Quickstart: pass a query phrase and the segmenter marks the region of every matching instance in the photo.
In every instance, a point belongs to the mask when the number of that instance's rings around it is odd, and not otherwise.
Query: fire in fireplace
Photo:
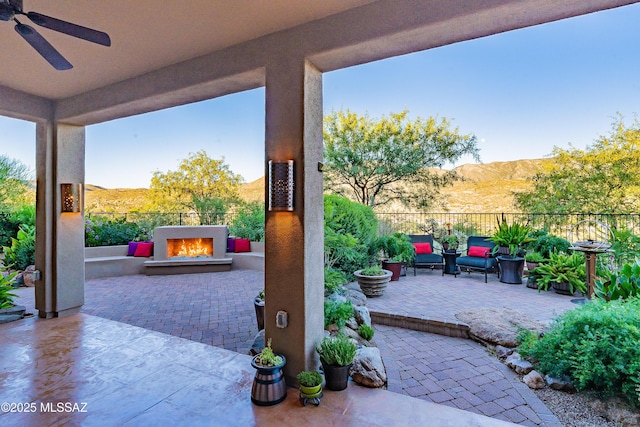
[[[204,258],[212,258],[214,253],[213,238],[182,238],[178,239],[167,239],[167,259],[181,259]]]

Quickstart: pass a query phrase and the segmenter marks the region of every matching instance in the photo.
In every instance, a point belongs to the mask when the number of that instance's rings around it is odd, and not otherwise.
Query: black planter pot
[[[500,267],[500,282],[504,283],[513,284],[522,284],[522,270],[524,266],[524,258],[520,257],[510,257],[500,256],[497,257]]]
[[[344,390],[348,384],[349,374],[352,364],[345,366],[338,366],[326,364],[321,358],[321,361],[326,381],[325,389],[326,388],[330,390],[337,391]]]
[[[256,317],[257,326],[258,330],[259,331],[264,329],[264,309],[265,301],[260,299],[256,297],[254,301],[254,305]]]
[[[563,282],[559,283],[555,282],[552,285],[552,286],[556,293],[563,295],[566,295],[571,296],[574,294],[571,290],[569,283]]]

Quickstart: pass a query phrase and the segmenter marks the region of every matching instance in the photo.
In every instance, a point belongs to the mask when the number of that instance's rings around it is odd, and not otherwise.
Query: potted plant
[[[537,280],[539,290],[547,290],[551,285],[557,293],[568,295],[573,295],[577,290],[583,294],[587,293],[586,274],[586,270],[584,258],[581,254],[577,253],[572,254],[556,253],[551,253],[549,259],[533,270]]]
[[[355,271],[354,274],[361,289],[367,297],[374,297],[382,295],[392,277],[392,272],[377,265]]]
[[[451,251],[455,252],[458,248],[460,239],[458,235],[454,233],[455,234],[448,234],[444,235],[440,238],[440,242],[444,251],[447,252]]]
[[[251,393],[251,399],[253,403],[262,406],[270,406],[282,402],[286,397],[286,386],[282,370],[286,362],[284,355],[274,353],[271,347],[271,338],[268,338],[266,347],[260,353],[253,357],[251,364],[256,370]]]
[[[326,389],[337,391],[343,390],[347,387],[350,369],[356,354],[356,346],[346,335],[340,334],[334,337],[324,337],[320,344],[316,349],[319,354],[326,380]]]
[[[500,268],[500,281],[504,283],[517,284],[521,284],[524,267],[524,258],[518,255],[523,253],[523,245],[534,240],[529,237],[532,228],[516,222],[509,224],[504,220],[498,222],[498,227],[493,236],[488,239],[496,244],[492,252],[502,254],[497,257]]]
[[[300,396],[305,407],[308,400],[311,400],[316,406],[319,404],[319,400],[322,396],[322,385],[323,379],[321,374],[316,371],[303,371],[297,374],[296,378],[299,384]]]
[[[256,296],[254,300],[254,307],[255,311],[258,330],[259,331],[264,329],[264,318],[265,296],[264,289],[262,289]]]
[[[537,275],[533,272],[541,263],[545,261],[544,257],[538,252],[533,251],[531,252],[527,252],[525,256],[525,261],[527,268],[527,288],[538,289],[537,279]]]
[[[401,273],[402,266],[412,261],[415,255],[415,250],[408,236],[402,233],[397,232],[391,235],[386,235],[378,237],[374,242],[374,246],[377,251],[381,251],[383,255],[382,267],[393,272],[391,280],[398,281]]]

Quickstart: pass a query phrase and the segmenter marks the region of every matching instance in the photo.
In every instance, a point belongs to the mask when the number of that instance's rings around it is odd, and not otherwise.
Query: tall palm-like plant
[[[507,247],[509,250],[509,255],[513,257],[517,256],[519,251],[524,244],[531,242],[535,240],[529,237],[532,227],[515,222],[510,225],[504,219],[498,222],[498,227],[495,233],[489,239],[497,245],[494,249],[494,253],[498,251],[499,247]]]

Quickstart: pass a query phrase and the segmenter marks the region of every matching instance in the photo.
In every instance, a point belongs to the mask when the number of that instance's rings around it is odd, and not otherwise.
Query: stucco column
[[[36,209],[36,269],[40,271],[41,277],[35,284],[36,307],[41,318],[49,318],[76,313],[84,303],[84,228],[83,209],[77,213],[62,213],[61,194],[60,183],[78,183],[84,186],[85,168],[85,127],[45,122],[37,123],[36,158],[37,194]]]
[[[324,298],[323,265],[324,242],[323,223],[324,206],[323,202],[322,175],[318,166],[322,159],[322,74],[313,65],[301,59],[287,58],[267,67],[266,82],[266,162],[294,160],[295,195],[293,212],[266,212],[265,227],[265,330],[266,338],[271,338],[274,350],[286,356],[285,376],[291,385],[296,373],[305,369],[317,369],[319,364],[315,348],[323,334],[323,304]],[[276,313],[285,310],[288,314],[288,325],[285,329],[276,327]],[[268,167],[265,167],[266,187],[265,200],[268,200]]]

